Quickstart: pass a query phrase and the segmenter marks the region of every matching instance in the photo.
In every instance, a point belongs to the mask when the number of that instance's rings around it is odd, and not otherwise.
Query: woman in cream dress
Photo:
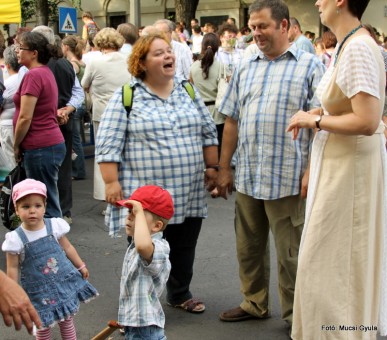
[[[124,38],[114,28],[105,28],[98,32],[94,39],[95,46],[99,48],[103,55],[94,59],[86,66],[84,75],[82,79],[81,84],[84,88],[86,92],[90,92],[93,105],[92,108],[92,118],[95,137],[97,136],[99,124],[102,115],[111,97],[115,91],[130,80],[130,75],[127,69],[127,61],[125,56],[119,51],[124,42]],[[95,161],[94,170],[94,192],[93,197],[98,200],[105,200],[105,186],[98,166]]]
[[[295,293],[292,338],[297,340],[340,339],[375,339],[378,329],[384,336],[387,332],[386,297],[386,257],[385,252],[386,236],[386,162],[384,126],[381,122],[384,100],[385,76],[383,60],[379,49],[367,31],[361,26],[360,19],[370,0],[318,0],[316,4],[322,23],[330,28],[339,40],[331,64],[320,84],[318,93],[323,108],[306,112],[298,112],[292,117],[287,130],[293,132],[293,138],[297,138],[300,128],[317,128],[312,150],[310,174],[305,223],[300,251]]]

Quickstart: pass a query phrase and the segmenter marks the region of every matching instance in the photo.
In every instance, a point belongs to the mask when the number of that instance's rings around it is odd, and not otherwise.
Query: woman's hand
[[[216,188],[218,171],[215,169],[211,168],[207,168],[205,172],[205,184],[206,188],[210,193],[214,189]]]
[[[19,146],[15,144],[14,147],[14,155],[16,163],[20,163],[22,160],[22,151]]]
[[[309,111],[307,112],[303,111],[299,111],[294,115],[293,115],[288,126],[286,130],[286,132],[293,132],[293,140],[297,139],[300,127],[301,128],[315,128],[316,124],[316,119],[317,115],[312,113]]]
[[[113,181],[109,183],[105,183],[105,198],[106,202],[107,202],[114,205],[116,202],[123,199],[123,194],[121,186],[119,182],[120,181]]]

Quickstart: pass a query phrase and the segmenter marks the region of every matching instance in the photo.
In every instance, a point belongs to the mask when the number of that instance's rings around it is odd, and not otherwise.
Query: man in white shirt
[[[161,19],[154,22],[154,27],[161,32],[165,33],[167,37],[171,43],[173,51],[176,57],[176,61],[175,72],[176,76],[181,77],[188,80],[189,78],[190,67],[193,62],[192,53],[190,49],[187,44],[183,44],[176,41],[172,39],[172,33],[175,29],[175,25],[172,21],[165,19]]]

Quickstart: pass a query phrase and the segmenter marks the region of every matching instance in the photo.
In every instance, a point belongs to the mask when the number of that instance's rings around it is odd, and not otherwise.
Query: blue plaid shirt
[[[203,147],[218,144],[215,124],[199,93],[195,87],[195,97],[193,101],[183,86],[181,78],[175,78],[173,91],[167,100],[163,99],[152,93],[140,79],[133,78],[130,85],[134,86],[133,95],[133,105],[128,119],[127,113],[122,103],[122,88],[118,89],[113,95],[102,116],[96,140],[96,162],[112,162],[119,163],[119,178],[125,198],[129,197],[134,190],[143,185],[152,184],[160,186],[168,190],[173,197],[175,212],[170,223],[182,223],[186,217],[207,217],[207,207],[205,199]],[[110,235],[115,236],[121,227],[125,227],[126,210],[108,204],[105,221],[110,230]]]
[[[169,259],[169,254],[170,250],[168,242],[162,238],[162,232],[151,235],[154,246],[154,250],[152,262],[148,264],[138,253],[133,242],[128,248],[123,263],[120,287],[120,292],[118,318],[118,323],[123,326],[142,327],[153,325],[164,328],[165,320],[165,316],[161,305],[159,299],[164,289],[170,273],[171,265]]]
[[[314,96],[315,91],[325,71],[324,67],[317,57],[291,46],[283,55],[271,61],[261,52],[243,60],[235,70],[226,94],[219,111],[238,122],[237,163],[235,177],[236,189],[240,192],[258,199],[271,200],[299,194],[302,177],[308,164],[309,150],[313,135],[313,131],[308,129],[301,129],[297,140],[293,142],[291,133],[284,132],[292,115],[299,110],[307,110],[313,107],[318,107],[319,103]]]

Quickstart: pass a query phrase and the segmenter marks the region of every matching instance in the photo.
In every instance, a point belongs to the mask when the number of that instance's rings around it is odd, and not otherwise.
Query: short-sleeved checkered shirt
[[[122,103],[122,88],[116,91],[109,102],[101,119],[96,140],[96,162],[110,162],[119,163],[119,181],[122,187],[124,198],[129,197],[134,190],[143,185],[152,184],[160,186],[168,190],[173,197],[175,212],[170,223],[182,223],[186,217],[207,217],[207,207],[205,199],[203,147],[218,144],[215,123],[195,87],[195,100],[191,98],[183,86],[181,78],[175,78],[173,91],[168,99],[163,99],[152,93],[144,83],[139,79],[134,78],[130,84],[134,87],[133,94],[133,103],[129,117]],[[104,219],[110,230],[110,235],[115,236],[121,227],[125,226],[126,209],[122,209],[109,205]]]
[[[118,323],[123,326],[142,327],[153,325],[164,328],[165,320],[165,316],[161,305],[159,299],[164,289],[170,273],[171,265],[169,259],[169,254],[170,250],[168,242],[162,238],[162,232],[151,235],[154,246],[154,250],[152,262],[148,264],[137,252],[133,242],[128,248],[123,263],[120,287],[120,292],[118,318]]]
[[[313,107],[318,107],[319,103],[313,95],[325,71],[324,67],[317,57],[291,46],[288,50],[276,59],[271,61],[261,52],[243,60],[235,70],[226,94],[219,111],[238,122],[238,136],[236,178],[236,188],[240,192],[258,199],[271,200],[299,194],[302,178],[308,163],[310,144],[313,137],[313,131],[308,129],[301,129],[296,141],[292,141],[292,134],[285,131],[291,117],[299,110],[307,110]]]

